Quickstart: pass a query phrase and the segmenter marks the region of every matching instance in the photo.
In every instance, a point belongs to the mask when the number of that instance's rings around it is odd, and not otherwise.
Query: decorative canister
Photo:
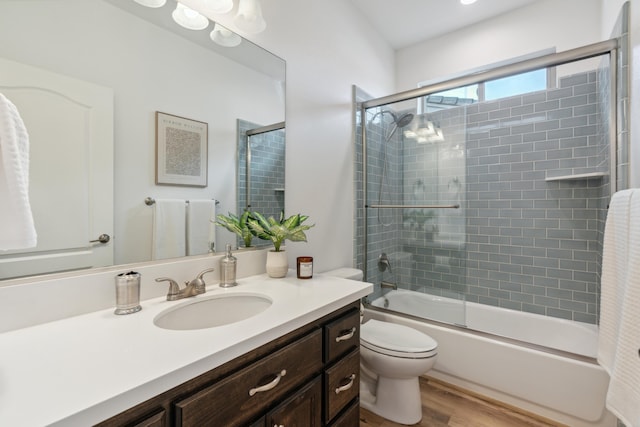
[[[307,256],[297,257],[297,277],[300,279],[308,279],[312,278],[313,274],[313,257]]]
[[[114,313],[118,315],[129,314],[134,313],[141,310],[140,301],[140,287],[141,275],[134,271],[130,271],[130,272],[118,274],[115,279],[116,299],[116,308]]]

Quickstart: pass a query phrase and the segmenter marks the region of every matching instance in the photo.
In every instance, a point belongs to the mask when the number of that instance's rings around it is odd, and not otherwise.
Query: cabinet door
[[[335,419],[331,425],[331,427],[359,427],[360,422],[359,411],[359,402],[360,401],[356,400],[340,415]]]
[[[317,378],[297,392],[267,415],[267,427],[321,427],[321,404],[322,396],[321,377]]]

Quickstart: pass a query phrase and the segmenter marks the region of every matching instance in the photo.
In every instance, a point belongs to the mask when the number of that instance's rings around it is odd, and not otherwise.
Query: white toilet
[[[435,363],[437,354],[437,342],[428,335],[407,326],[371,319],[361,325],[360,336],[361,371],[360,382],[360,406],[389,420],[402,424],[416,424],[422,419],[422,408],[418,377],[430,370]],[[346,268],[329,271],[325,274],[356,280],[362,280],[363,275],[361,270]]]

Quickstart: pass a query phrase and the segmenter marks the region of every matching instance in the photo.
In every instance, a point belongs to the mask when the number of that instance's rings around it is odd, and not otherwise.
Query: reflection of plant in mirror
[[[419,230],[426,230],[426,224],[435,218],[435,214],[433,210],[414,209],[403,212],[403,223],[408,224],[410,228],[415,228]]]
[[[307,242],[305,231],[314,226],[316,224],[306,225],[301,224],[310,217],[299,214],[293,215],[285,219],[282,211],[279,222],[272,217],[266,218],[261,214],[257,212],[253,212],[252,216],[248,221],[249,226],[258,238],[265,240],[271,240],[274,246],[276,252],[280,252],[281,244],[286,240]]]
[[[216,216],[216,221],[213,222],[217,225],[221,226],[230,231],[238,235],[243,240],[245,247],[251,247],[252,240],[255,234],[248,224],[248,222],[252,217],[250,211],[244,211],[244,213],[239,217],[231,213],[227,216],[220,214]]]

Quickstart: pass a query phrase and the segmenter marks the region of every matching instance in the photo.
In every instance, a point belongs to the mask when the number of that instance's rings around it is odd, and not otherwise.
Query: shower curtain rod
[[[516,63],[486,70],[447,80],[437,83],[362,102],[361,107],[365,109],[408,100],[459,87],[505,77],[525,72],[564,64],[594,57],[611,52],[619,47],[617,39],[612,39],[596,43],[565,51],[541,56]]]

